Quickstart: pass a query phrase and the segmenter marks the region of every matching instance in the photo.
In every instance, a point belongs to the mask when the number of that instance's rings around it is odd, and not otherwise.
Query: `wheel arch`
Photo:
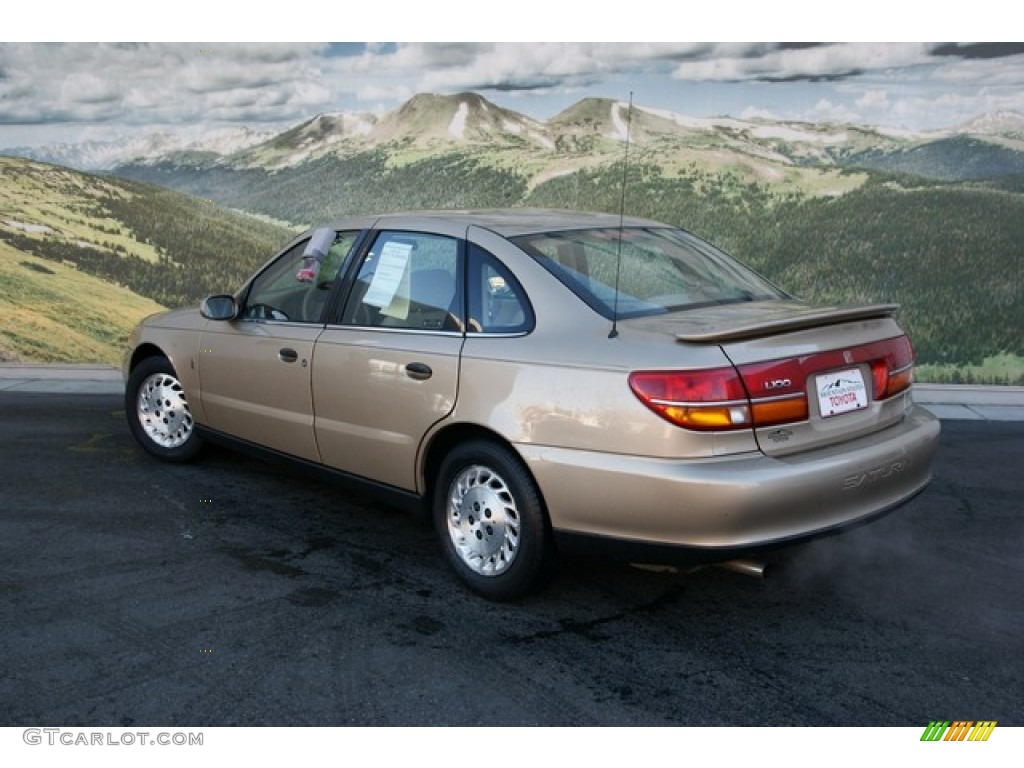
[[[542,491],[525,459],[512,443],[490,429],[474,424],[454,424],[434,435],[424,458],[425,495],[432,522],[446,560],[460,580],[472,591],[486,599],[501,602],[520,599],[536,591],[554,575],[557,555],[552,526]],[[450,483],[450,488],[442,489],[441,485]]]
[[[155,358],[166,360],[174,371],[176,376],[182,383],[189,397],[189,402],[192,413],[197,422],[203,423],[205,419],[199,395],[199,382],[194,359],[190,359],[188,352],[172,339],[161,344],[148,340],[141,341],[127,356],[123,368],[123,375],[126,385],[133,371],[144,361]]]
[[[161,348],[154,344],[149,342],[144,342],[136,347],[131,354],[127,368],[126,373],[129,374],[144,360],[151,357],[162,357],[168,360],[173,367],[174,363],[170,358]]]
[[[453,423],[447,425],[430,437],[422,453],[422,460],[420,466],[420,486],[424,500],[429,508],[433,495],[438,472],[445,457],[455,445],[472,440],[487,440],[501,445],[509,449],[519,460],[525,470],[531,477],[541,497],[541,503],[546,508],[542,492],[526,461],[512,443],[495,431],[476,423]]]
[[[191,461],[198,454],[204,442],[196,430],[197,424],[184,388],[170,360],[164,354],[145,354],[140,349],[138,357],[134,355],[125,384],[124,403],[125,415],[131,432],[144,450],[162,460],[175,463]]]

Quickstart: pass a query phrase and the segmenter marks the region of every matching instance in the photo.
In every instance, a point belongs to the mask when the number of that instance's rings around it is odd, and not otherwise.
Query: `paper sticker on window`
[[[362,301],[366,304],[380,308],[387,307],[391,310],[395,305],[396,294],[403,285],[405,289],[399,297],[407,304],[408,290],[408,266],[412,248],[412,243],[397,241],[388,241],[382,248],[371,283]]]

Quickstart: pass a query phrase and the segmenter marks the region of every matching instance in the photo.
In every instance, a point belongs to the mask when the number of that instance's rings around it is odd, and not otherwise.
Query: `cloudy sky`
[[[352,43],[54,43],[0,42],[0,147],[107,138],[163,128],[186,134],[224,125],[285,128],[320,112],[390,110],[418,92],[451,93],[472,89],[496,103],[544,120],[587,95],[626,99],[632,91],[635,103],[695,116],[765,117],[806,121],[834,120],[916,130],[950,127],[983,113],[1011,110],[1024,113],[1024,43]],[[319,22],[279,32],[329,33],[350,31],[341,24]],[[227,31],[224,26],[178,25],[178,33]],[[120,33],[144,39],[145,28]],[[273,35],[273,27],[258,31],[264,37]],[[111,30],[91,28],[99,38]]]

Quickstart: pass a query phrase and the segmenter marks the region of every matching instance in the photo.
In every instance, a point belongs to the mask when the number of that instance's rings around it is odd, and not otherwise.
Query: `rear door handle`
[[[294,363],[298,358],[298,353],[294,350],[290,348],[283,348],[279,350],[278,356],[281,361],[287,363]]]
[[[432,369],[426,364],[418,362],[414,362],[406,365],[405,370],[408,376],[416,380],[424,380],[429,379],[432,375]]]

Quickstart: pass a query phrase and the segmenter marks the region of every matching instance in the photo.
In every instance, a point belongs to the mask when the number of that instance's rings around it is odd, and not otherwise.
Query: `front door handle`
[[[290,348],[283,348],[279,350],[278,356],[280,361],[287,363],[294,363],[298,358],[298,353],[294,350]]]
[[[424,380],[429,379],[432,375],[432,370],[427,364],[417,362],[406,364],[405,371],[408,376],[416,380]]]

